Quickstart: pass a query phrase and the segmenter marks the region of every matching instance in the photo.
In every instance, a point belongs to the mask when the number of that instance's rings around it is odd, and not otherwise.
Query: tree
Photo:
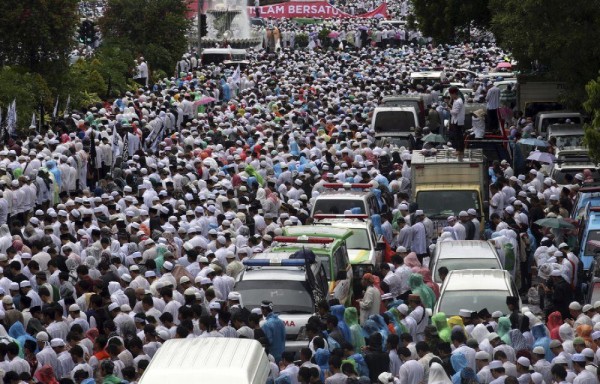
[[[594,80],[589,81],[585,88],[587,95],[587,99],[583,105],[586,111],[590,116],[591,122],[585,125],[585,130],[584,141],[587,146],[590,155],[596,162],[600,162],[600,75]]]
[[[148,63],[150,69],[161,69],[168,73],[172,73],[176,63],[187,49],[186,32],[190,22],[186,17],[187,10],[187,2],[180,0],[108,0],[106,12],[99,22],[104,38],[109,44],[131,51],[135,54],[144,56]]]
[[[469,33],[472,26],[486,28],[489,24],[491,15],[487,4],[489,0],[411,0],[419,30],[426,36],[432,37],[436,42],[441,43],[454,42],[460,37],[466,40],[469,40]]]
[[[566,82],[573,86],[568,98],[573,107],[579,107],[585,98],[585,84],[591,79],[595,78],[599,67],[600,57],[600,47],[598,43],[600,32],[597,26],[600,21],[600,7],[597,1],[578,1],[574,3],[566,3],[561,0],[490,0],[490,7],[493,11],[491,30],[495,35],[500,46],[511,51],[523,71],[531,70],[539,72],[547,72],[547,76]]]
[[[39,111],[39,107],[43,106],[47,112],[52,105],[52,100],[51,93],[44,80],[39,74],[20,71],[10,67],[3,67],[0,71],[0,102],[0,108],[2,111],[3,119],[6,118],[7,107],[15,100],[17,109],[18,118],[17,123],[20,130],[26,129],[30,125],[32,113]]]
[[[73,38],[78,20],[78,0],[1,0],[0,5],[0,65],[23,66],[30,72],[55,75],[66,68],[66,64],[69,52],[74,44]]]

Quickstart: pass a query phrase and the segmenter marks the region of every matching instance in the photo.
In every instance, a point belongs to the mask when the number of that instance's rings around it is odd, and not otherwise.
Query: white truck
[[[411,165],[412,201],[417,203],[419,209],[423,210],[426,216],[434,222],[435,230],[433,238],[437,238],[446,224],[448,216],[457,216],[460,211],[466,211],[471,208],[475,209],[481,218],[485,218],[484,201],[488,193],[487,184],[488,179],[485,158],[481,149],[465,150],[463,158],[459,159],[452,150],[439,150],[433,153],[425,150],[419,151],[413,151]],[[484,220],[480,220],[483,226]]]

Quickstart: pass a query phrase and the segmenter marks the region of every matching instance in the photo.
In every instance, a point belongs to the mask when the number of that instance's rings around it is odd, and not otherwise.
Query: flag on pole
[[[128,138],[129,132],[127,131],[127,127],[126,127],[123,139],[123,149],[122,162],[125,162],[130,159],[129,158]]]
[[[112,131],[112,152],[113,158],[112,162],[111,167],[114,167],[114,164],[116,160],[119,155],[120,150],[119,147],[119,139],[118,135],[116,131],[116,124],[113,124]]]
[[[57,95],[55,106],[53,112],[52,117],[55,118],[57,117],[58,111],[59,99]]]
[[[241,81],[241,75],[240,66],[239,63],[235,71],[232,76],[232,81],[239,86],[239,85]]]
[[[70,103],[70,94],[69,94],[67,99],[65,108],[64,112],[64,116],[68,116]]]
[[[32,116],[31,125],[30,123],[30,128],[32,128],[36,129],[37,132],[37,125],[36,116],[35,112],[33,112]]]
[[[92,129],[92,131],[90,135],[90,155],[88,165],[88,174],[91,174],[91,177],[88,176],[88,178],[92,179],[94,183],[97,179],[97,169],[96,164],[97,160],[97,156],[95,140],[95,133]]]
[[[5,142],[9,142],[8,141],[10,135],[15,135],[16,133],[17,118],[16,107],[16,100],[14,100],[9,107],[7,115],[6,124],[6,129],[5,133],[6,135],[4,138]]]

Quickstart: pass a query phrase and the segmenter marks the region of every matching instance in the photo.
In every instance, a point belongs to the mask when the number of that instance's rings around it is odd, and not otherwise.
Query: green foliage
[[[73,37],[78,20],[77,9],[78,0],[1,0],[0,5],[0,65],[22,66],[33,72],[56,75],[65,69],[68,55],[74,43]]]
[[[187,9],[186,1],[176,0],[109,0],[105,15],[99,22],[103,35],[108,43],[118,47],[125,51],[131,51],[135,56],[141,55],[146,58],[150,72],[159,68],[170,74],[176,63],[187,48],[187,43],[185,34],[190,22],[186,17]]]
[[[298,47],[303,48],[308,46],[309,38],[307,33],[300,33],[295,36],[295,43]]]
[[[520,70],[531,70],[531,63],[536,63],[536,68],[548,73],[550,77],[572,84],[572,90],[567,97],[573,106],[580,106],[585,97],[585,84],[597,75],[600,59],[600,46],[597,42],[600,38],[600,31],[597,26],[600,21],[600,6],[597,1],[579,1],[575,4],[557,0],[490,0],[490,7],[493,11],[491,29],[502,47],[511,51],[520,64]]]
[[[51,93],[45,81],[39,74],[27,72],[23,72],[10,67],[2,67],[0,71],[0,102],[3,118],[6,118],[7,108],[16,99],[17,113],[18,117],[17,122],[19,129],[26,129],[30,124],[33,111],[37,112],[40,105],[43,105],[46,110],[52,106],[52,100]]]
[[[443,43],[452,42],[456,41],[459,36],[468,41],[469,37],[468,33],[471,26],[483,27],[487,27],[490,21],[490,12],[487,5],[488,0],[411,0],[414,8],[414,19],[409,20],[409,27],[414,26],[416,21],[421,32],[426,36],[432,37],[436,42]]]
[[[587,145],[590,155],[596,162],[600,162],[600,76],[594,80],[589,81],[585,88],[587,95],[587,99],[583,105],[585,109],[590,116],[590,123],[585,125],[584,143]]]

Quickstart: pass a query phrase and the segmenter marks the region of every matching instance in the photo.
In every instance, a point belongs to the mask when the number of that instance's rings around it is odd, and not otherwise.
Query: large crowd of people
[[[437,241],[485,239],[492,241],[527,303],[527,311],[521,311],[518,297],[507,297],[506,310],[492,313],[464,308],[457,316],[427,315],[441,293],[423,259],[434,248],[431,221],[410,201],[411,150],[436,148],[418,139],[412,149],[376,143],[370,117],[386,94],[428,94],[427,127],[435,131],[445,119],[457,130],[465,114],[462,98],[454,91],[442,98],[442,84],[413,85],[409,72],[443,67],[452,81],[473,89],[473,101],[487,102],[487,110],[476,115],[499,130],[496,109],[510,108],[503,122],[512,137],[535,136],[532,121],[518,117],[490,81],[458,74],[458,68],[490,73],[509,55],[491,42],[439,45],[411,43],[409,38],[376,27],[376,21],[334,20],[330,23],[343,34],[324,41],[314,39],[305,50],[289,43],[292,35],[307,30],[318,37],[318,26],[302,27],[289,20],[275,23],[283,40],[249,52],[249,65],[240,70],[222,65],[202,65],[196,51],[182,57],[175,76],[151,83],[147,75],[140,89],[72,113],[40,131],[9,139],[0,155],[0,371],[5,383],[136,383],[163,342],[174,338],[237,337],[260,340],[271,362],[271,380],[276,383],[492,383],[598,383],[597,365],[600,359],[600,302],[584,305],[582,263],[572,251],[578,245],[573,231],[543,228],[534,223],[541,218],[568,217],[579,188],[592,177],[586,172],[575,176],[567,185],[558,185],[540,164],[532,161],[520,175],[505,161],[493,163],[489,170],[490,210],[484,218],[474,210],[454,212]],[[265,300],[259,308],[245,308],[242,293],[234,291],[235,278],[244,270],[243,259],[268,250],[283,227],[313,224],[309,213],[325,182],[370,183],[387,196],[388,211],[377,228],[394,254],[374,272],[362,275],[363,299],[346,308],[338,299],[320,302],[305,328],[307,343],[297,355],[286,350],[285,328],[272,302]],[[441,147],[461,152],[462,134]],[[382,159],[392,163],[391,171],[380,170]],[[478,230],[481,220],[487,224],[484,233]]]

